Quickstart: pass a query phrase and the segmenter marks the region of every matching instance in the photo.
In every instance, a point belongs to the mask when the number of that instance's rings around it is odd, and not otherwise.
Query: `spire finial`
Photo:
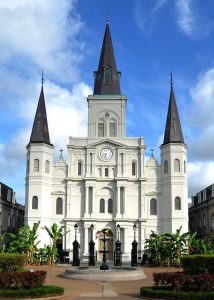
[[[172,88],[173,85],[173,75],[171,70],[170,75],[170,82]]]
[[[41,78],[42,88],[44,84],[44,71],[42,71],[42,80]]]
[[[151,149],[150,148],[151,154],[152,159],[154,156],[153,154],[154,150],[155,149]]]
[[[60,158],[63,158],[62,153],[64,151],[63,149],[58,150],[61,152],[60,154]]]
[[[106,23],[109,24],[110,20],[110,10],[108,8],[105,10],[106,18]]]

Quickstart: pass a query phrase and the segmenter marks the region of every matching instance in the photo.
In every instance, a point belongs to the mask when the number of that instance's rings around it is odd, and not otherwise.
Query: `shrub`
[[[148,297],[156,298],[161,299],[159,298],[174,299],[193,300],[214,300],[214,292],[177,292],[168,290],[161,288],[163,289],[152,287],[142,287],[140,291],[141,296]]]
[[[154,282],[154,286],[157,287],[164,287],[177,292],[180,291],[194,291],[192,292],[201,291],[213,291],[214,289],[214,274],[206,274],[192,275],[181,272],[169,272],[165,273],[155,273],[153,274]]]
[[[207,273],[214,274],[214,255],[212,254],[208,255],[189,255],[183,256],[181,257],[181,261],[184,271],[189,274],[194,274]]]
[[[23,271],[23,268],[24,266],[27,262],[27,255],[23,254],[16,254],[4,253],[0,253],[0,272],[12,272]]]
[[[64,290],[62,287],[54,286],[47,286],[45,285],[41,287],[29,290],[16,290],[18,291],[12,290],[0,290],[0,297],[2,297],[12,299],[17,299],[20,297],[21,299],[26,298],[35,298],[44,296],[47,297],[63,295],[64,294]]]
[[[24,272],[1,272],[0,275],[0,290],[22,290],[20,289],[26,290],[41,287],[44,283],[46,276],[47,273],[44,271],[35,271],[33,272],[28,271]]]

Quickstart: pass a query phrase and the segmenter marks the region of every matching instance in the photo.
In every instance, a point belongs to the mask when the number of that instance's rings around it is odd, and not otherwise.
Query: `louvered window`
[[[104,137],[104,123],[98,123],[98,137]]]
[[[113,122],[109,124],[110,137],[116,137],[117,135],[116,123]]]

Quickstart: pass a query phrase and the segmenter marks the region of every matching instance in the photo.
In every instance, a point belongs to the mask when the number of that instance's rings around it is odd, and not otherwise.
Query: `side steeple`
[[[42,78],[42,85],[39,99],[35,117],[32,130],[30,139],[30,143],[43,143],[51,145],[49,135],[48,124],[46,110],[44,94],[43,87],[43,75]]]
[[[94,95],[119,95],[121,94],[120,87],[120,72],[117,71],[112,42],[109,23],[107,21],[102,47],[100,58],[99,62],[98,71],[94,72],[95,76],[94,91]]]
[[[171,143],[184,143],[184,140],[178,111],[175,98],[173,86],[172,73],[171,75],[171,87],[169,103],[168,110],[167,118],[166,122],[164,138],[163,145],[165,145]]]

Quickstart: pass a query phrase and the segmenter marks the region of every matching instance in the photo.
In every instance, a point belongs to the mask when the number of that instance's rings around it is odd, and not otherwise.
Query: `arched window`
[[[47,160],[46,159],[45,166],[45,173],[49,173],[50,171],[50,162]]]
[[[134,162],[132,162],[132,176],[135,176],[136,174],[136,163]]]
[[[80,161],[78,161],[78,176],[82,175],[82,162]]]
[[[38,159],[34,159],[34,172],[39,172],[39,160]]]
[[[112,78],[111,74],[112,76],[111,71],[111,67],[108,65],[106,65],[104,69],[104,84],[111,84],[111,81],[112,79],[111,76]]]
[[[100,178],[102,176],[102,172],[101,168],[98,168],[98,173]]]
[[[98,123],[98,137],[104,137],[104,123],[102,122],[103,123]]]
[[[157,215],[157,203],[156,199],[152,198],[150,201],[150,215]]]
[[[56,214],[62,214],[63,212],[63,202],[62,198],[57,198],[56,201]]]
[[[109,199],[108,202],[108,213],[112,213],[113,211],[113,203],[112,199]]]
[[[37,196],[33,196],[32,201],[32,209],[38,209],[38,197]]]
[[[109,175],[108,168],[105,168],[105,177],[108,177]]]
[[[109,125],[109,129],[110,137],[116,137],[117,135],[117,130],[116,123],[114,122],[110,122]]]
[[[184,161],[184,173],[186,173],[186,161]]]
[[[168,161],[166,159],[164,162],[164,173],[168,173]]]
[[[181,198],[180,197],[176,197],[175,200],[175,210],[181,210]]]
[[[175,159],[174,162],[174,172],[180,172],[180,160],[179,159]]]
[[[104,199],[100,199],[100,213],[105,213],[105,203]]]

